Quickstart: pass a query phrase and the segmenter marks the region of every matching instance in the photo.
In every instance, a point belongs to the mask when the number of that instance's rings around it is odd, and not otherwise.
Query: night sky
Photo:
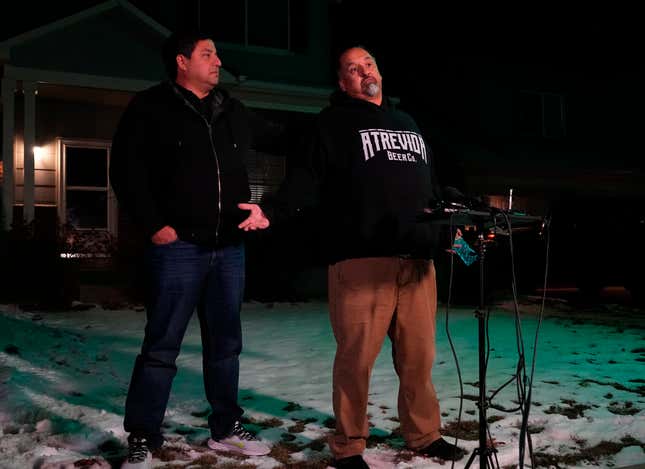
[[[485,153],[517,163],[517,153],[503,149],[516,135],[501,135],[493,142],[482,128],[480,85],[492,70],[507,81],[499,87],[521,88],[512,75],[517,69],[536,70],[542,75],[535,77],[536,88],[558,92],[564,85],[550,78],[566,79],[568,137],[562,141],[526,140],[521,143],[540,151],[539,157],[527,158],[518,176],[528,181],[546,166],[541,159],[556,155],[560,160],[549,161],[549,165],[560,165],[553,173],[553,180],[565,169],[572,175],[565,196],[570,198],[581,190],[595,191],[601,199],[620,189],[631,199],[618,204],[610,200],[602,208],[587,201],[573,205],[575,209],[562,212],[567,223],[576,214],[593,228],[602,225],[615,235],[609,244],[622,243],[623,237],[637,235],[631,227],[623,230],[626,220],[643,230],[643,203],[633,203],[645,199],[642,130],[645,126],[641,110],[645,107],[642,15],[636,14],[636,7],[604,4],[594,8],[588,3],[578,7],[543,2],[511,7],[487,3],[474,6],[451,2],[327,0],[330,8],[330,46],[334,57],[345,47],[360,44],[368,48],[376,57],[384,79],[384,92],[400,99],[400,106],[416,118],[438,157],[443,181],[459,186],[461,170],[457,145],[465,142],[481,146]],[[35,4],[26,1],[13,5],[16,13],[0,15],[0,41],[102,2],[94,0],[69,0],[64,2]],[[142,0],[132,0],[133,4],[168,26],[164,18],[187,22],[191,17],[160,3]],[[591,168],[596,173],[577,179],[575,170],[586,171]],[[595,238],[586,237],[591,245],[582,247],[590,251],[598,249]],[[496,167],[481,178],[495,177],[503,167]],[[605,173],[613,175],[608,187],[601,187]],[[330,62],[329,86],[336,84]],[[605,271],[622,271],[622,267],[610,266]],[[544,192],[551,197],[555,193],[538,188],[539,196]],[[591,217],[602,213],[602,223]],[[185,1],[185,8],[195,3]],[[500,70],[511,72],[505,77]]]
[[[608,10],[576,9],[559,5],[551,9],[544,4],[506,9],[500,6],[476,7],[448,6],[428,1],[421,12],[417,2],[398,1],[395,8],[379,8],[372,1],[332,1],[336,47],[345,42],[363,43],[382,56],[380,62],[393,72],[389,80],[399,93],[404,82],[419,80],[421,72],[431,76],[435,67],[449,64],[465,57],[479,57],[513,63],[532,62],[564,67],[570,70],[592,69],[595,73],[605,74],[617,69],[642,71],[643,63],[638,54],[643,33],[634,11],[614,9]]]
[[[626,148],[614,155],[630,167],[639,165],[641,150],[639,134],[644,124],[640,110],[645,103],[645,97],[641,85],[645,72],[641,48],[643,32],[634,7],[577,7],[543,3],[508,7],[492,4],[468,6],[446,2],[415,2],[404,0],[383,3],[361,0],[327,0],[330,10],[330,44],[333,58],[345,47],[358,44],[366,46],[376,57],[383,76],[385,93],[400,99],[402,108],[409,111],[419,122],[423,130],[440,137],[449,133],[459,140],[473,138],[481,126],[478,100],[479,84],[485,76],[483,70],[497,67],[536,66],[546,73],[550,71],[570,77],[569,87],[585,98],[603,103],[607,109],[598,110],[599,121],[581,124],[580,138],[603,139],[602,145],[613,148],[617,141]],[[41,4],[36,10],[28,2],[18,3],[14,14],[0,16],[0,39],[4,39],[100,3],[96,0],[70,0],[65,2]],[[188,23],[193,20],[196,2],[175,3],[132,0],[133,4],[171,28],[169,22]],[[329,68],[329,85],[336,86],[332,61]],[[624,93],[618,100],[615,92]],[[551,87],[558,92],[558,83]]]

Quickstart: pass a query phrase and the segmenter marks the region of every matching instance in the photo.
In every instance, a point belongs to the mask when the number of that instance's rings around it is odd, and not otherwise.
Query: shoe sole
[[[238,446],[221,443],[211,439],[208,439],[207,445],[210,449],[227,452],[231,452],[248,456],[264,456],[270,454],[270,449],[260,451],[260,450],[255,451],[238,447]]]

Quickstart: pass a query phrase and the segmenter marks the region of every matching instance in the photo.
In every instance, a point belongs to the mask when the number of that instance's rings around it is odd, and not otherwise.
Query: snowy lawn
[[[122,428],[123,406],[133,362],[140,346],[145,319],[143,309],[106,310],[98,307],[62,312],[24,311],[13,305],[0,305],[0,468],[119,467],[125,453],[126,435]],[[208,435],[205,417],[208,412],[201,377],[201,348],[197,318],[191,322],[178,362],[178,371],[165,421],[166,445],[154,458],[155,467],[302,468],[325,468],[331,457],[325,440],[334,424],[331,403],[331,374],[334,346],[325,303],[271,304],[246,303],[243,308],[244,350],[241,357],[240,402],[245,409],[246,425],[274,447],[267,457],[245,458],[207,451],[203,444]],[[540,467],[618,467],[645,463],[645,329],[643,312],[617,307],[599,307],[597,311],[574,311],[564,303],[552,302],[540,327],[529,427],[534,453]],[[419,468],[436,466],[438,462],[422,458],[406,450],[397,431],[396,393],[399,385],[390,360],[390,345],[387,339],[372,374],[369,411],[372,428],[366,458],[373,468]],[[464,394],[460,445],[471,453],[477,446],[478,347],[477,322],[471,309],[451,309],[447,324],[456,349],[464,383]],[[490,354],[487,377],[488,396],[514,374],[518,359],[515,316],[507,307],[492,309],[489,322]],[[520,413],[503,411],[517,406],[517,387],[513,383],[496,395],[488,412],[491,433],[501,468],[518,466]],[[440,308],[438,319],[437,357],[432,377],[441,403],[445,435],[453,435],[460,405],[458,376],[447,337],[445,309]],[[521,324],[528,369],[530,374],[538,306],[529,302],[521,306]],[[454,465],[463,469],[468,456]]]

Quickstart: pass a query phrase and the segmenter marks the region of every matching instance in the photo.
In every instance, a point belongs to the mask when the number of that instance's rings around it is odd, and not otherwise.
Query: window
[[[108,183],[108,173],[110,149],[109,143],[103,142],[95,142],[61,140],[60,144],[61,164],[61,194],[59,208],[59,217],[68,225],[77,230],[91,230],[107,232],[115,234],[116,230],[116,209],[115,200]]]
[[[306,2],[302,0],[276,0],[269,2],[265,0],[241,0],[230,2],[199,1],[197,6],[200,29],[212,33],[217,40],[247,46],[257,46],[299,52],[305,50],[306,34]]]
[[[517,96],[515,109],[517,130],[520,135],[539,136],[546,138],[560,138],[566,136],[565,117],[565,105],[564,96],[556,93],[545,93],[522,91]]]

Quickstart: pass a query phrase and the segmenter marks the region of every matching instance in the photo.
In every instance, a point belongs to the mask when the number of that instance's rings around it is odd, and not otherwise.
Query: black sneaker
[[[250,456],[262,456],[270,453],[271,448],[259,440],[252,434],[245,429],[239,421],[235,421],[232,432],[227,436],[218,440],[208,439],[207,446],[212,449],[222,451],[234,452]]]
[[[146,438],[138,437],[131,437],[128,441],[128,455],[120,469],[150,469],[152,466],[152,455],[148,447],[148,442]]]
[[[337,469],[369,469],[369,467],[361,455],[356,455],[348,457],[341,458],[334,461],[331,465]]]
[[[429,445],[417,451],[427,457],[439,458],[445,460],[456,461],[461,459],[466,454],[465,450],[453,444],[449,443],[442,438],[440,438]]]

